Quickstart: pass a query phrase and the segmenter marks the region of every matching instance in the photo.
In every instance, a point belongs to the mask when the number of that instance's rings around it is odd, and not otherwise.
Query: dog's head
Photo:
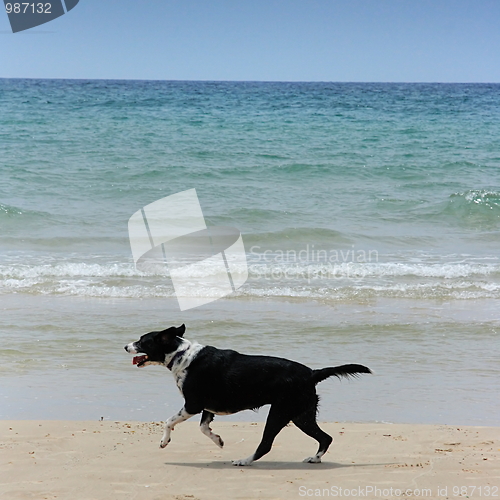
[[[140,337],[140,339],[125,346],[125,350],[131,354],[142,354],[133,358],[133,363],[140,367],[151,365],[164,365],[166,355],[175,352],[182,342],[182,337],[185,331],[185,326],[184,324],[179,327],[171,327],[165,330],[152,332],[146,334]]]

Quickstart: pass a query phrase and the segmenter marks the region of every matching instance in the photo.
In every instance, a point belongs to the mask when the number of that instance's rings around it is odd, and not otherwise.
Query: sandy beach
[[[162,424],[158,422],[41,421],[1,421],[0,426],[0,497],[11,499],[158,499],[195,500],[228,498],[249,499],[281,499],[317,497],[386,498],[480,498],[500,496],[500,430],[492,427],[391,424],[322,423],[322,427],[336,439],[321,464],[302,464],[302,459],[316,452],[316,443],[291,425],[279,433],[271,453],[249,467],[233,467],[230,460],[250,455],[260,439],[263,423],[214,422],[213,429],[223,437],[226,445],[222,451],[200,433],[197,422],[188,422],[178,426],[168,447],[162,451],[158,446]]]

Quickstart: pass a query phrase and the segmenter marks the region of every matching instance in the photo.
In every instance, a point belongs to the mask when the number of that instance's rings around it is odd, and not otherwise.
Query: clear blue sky
[[[28,31],[12,35],[6,13],[0,11],[0,77],[47,78],[198,80],[452,82],[500,82],[500,0],[82,0],[73,10],[56,20]]]

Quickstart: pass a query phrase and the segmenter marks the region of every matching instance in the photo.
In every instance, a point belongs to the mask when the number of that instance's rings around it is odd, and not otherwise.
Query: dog
[[[319,400],[314,386],[331,376],[350,378],[362,373],[372,373],[370,369],[357,363],[314,370],[297,362],[277,357],[241,354],[233,350],[223,350],[189,341],[183,337],[186,328],[184,324],[179,327],[173,327],[145,334],[140,339],[125,346],[125,350],[131,354],[142,354],[133,358],[133,363],[139,367],[151,365],[162,365],[171,370],[178,388],[185,400],[184,408],[167,420],[159,448],[165,448],[171,440],[170,435],[175,426],[195,415],[201,413],[200,431],[222,449],[224,443],[220,436],[212,432],[210,425],[216,415],[226,415],[249,409],[255,410],[267,404],[271,404],[262,439],[255,452],[247,458],[231,462],[236,466],[246,466],[259,459],[270,451],[275,437],[291,420],[300,430],[320,443],[316,455],[303,460],[309,463],[319,463],[334,439],[317,426],[316,418]]]

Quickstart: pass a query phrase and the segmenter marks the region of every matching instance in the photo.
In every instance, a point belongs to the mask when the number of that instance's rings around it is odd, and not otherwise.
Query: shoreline
[[[233,467],[231,460],[247,456],[254,451],[262,436],[263,424],[252,422],[213,422],[212,427],[225,441],[224,449],[219,449],[199,430],[197,421],[178,424],[167,448],[161,451],[158,446],[162,431],[162,422],[90,421],[0,420],[0,491],[6,498],[19,499],[37,498],[108,499],[130,498],[199,500],[220,498],[263,499],[341,496],[381,498],[404,497],[417,496],[417,490],[429,498],[452,498],[457,496],[479,498],[500,496],[500,432],[498,427],[453,426],[447,425],[321,422],[320,426],[335,439],[321,464],[306,464],[301,461],[316,452],[317,443],[291,424],[278,435],[270,453],[249,467]]]
[[[128,300],[86,299],[71,297],[9,297],[1,314],[0,329],[11,340],[0,368],[0,419],[25,419],[98,420],[101,416],[108,420],[162,420],[178,411],[183,401],[168,370],[159,367],[137,368],[122,347],[147,331],[187,322],[187,339],[224,349],[234,349],[242,353],[272,355],[297,361],[312,368],[357,363],[370,367],[376,374],[351,381],[328,380],[317,387],[321,400],[319,418],[324,421],[395,422],[431,424],[500,425],[500,401],[494,396],[500,392],[500,380],[495,348],[498,344],[498,317],[495,301],[435,304],[416,301],[381,301],[349,307],[340,304],[329,306],[312,302],[299,308],[295,301],[267,300],[249,301],[246,308],[237,308],[234,300],[220,300],[207,309],[199,308],[185,315],[173,310],[178,306],[163,300]],[[266,410],[256,416],[230,417],[237,421],[265,420]]]

